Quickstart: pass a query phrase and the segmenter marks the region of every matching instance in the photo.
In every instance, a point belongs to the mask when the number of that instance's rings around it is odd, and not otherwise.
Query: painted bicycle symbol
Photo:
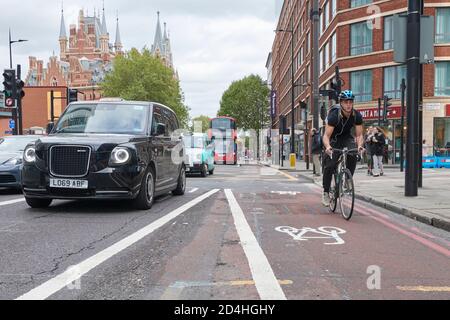
[[[281,226],[274,229],[277,230],[276,231],[289,234],[294,240],[299,241],[307,241],[311,239],[334,239],[335,242],[330,243],[328,242],[323,244],[328,245],[341,245],[346,243],[339,235],[347,233],[345,230],[335,227],[324,226],[316,229],[312,228],[306,227],[299,229],[293,227],[285,226]]]

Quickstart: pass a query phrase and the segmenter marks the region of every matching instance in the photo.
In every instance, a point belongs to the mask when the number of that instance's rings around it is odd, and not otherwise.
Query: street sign
[[[433,16],[420,16],[420,64],[430,64],[434,63],[434,52],[435,30],[435,21]],[[394,61],[398,63],[406,63],[407,55],[407,38],[408,14],[402,14],[400,15],[394,15],[393,21],[394,37]]]
[[[12,119],[10,119],[9,122],[9,127],[10,129],[14,129],[15,127],[15,121]]]
[[[4,134],[7,134],[12,135],[13,133],[13,131],[5,131]]]

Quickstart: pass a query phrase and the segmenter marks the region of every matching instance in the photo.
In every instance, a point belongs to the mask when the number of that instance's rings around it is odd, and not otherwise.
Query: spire
[[[117,15],[117,21],[116,32],[116,36],[115,43],[116,51],[121,51],[122,47],[121,39],[120,35],[119,24],[119,19]]]
[[[65,39],[67,38],[65,24],[64,16],[64,12],[62,8],[61,12],[61,16],[60,33],[59,38],[61,39]]]
[[[168,40],[167,31],[167,25],[165,21],[164,23],[164,41]]]
[[[102,35],[106,35],[108,34],[106,22],[105,12],[104,3],[103,4],[103,9],[102,26]]]
[[[158,10],[157,15],[158,15],[156,31],[153,47],[152,45],[152,52],[155,53],[159,48],[159,50],[161,54],[163,50],[162,35],[160,21],[160,13]]]

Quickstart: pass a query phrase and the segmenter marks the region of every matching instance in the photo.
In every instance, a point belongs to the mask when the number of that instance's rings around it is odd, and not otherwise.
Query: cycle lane
[[[282,287],[288,299],[446,299],[450,298],[449,248],[445,235],[440,230],[434,236],[432,231],[423,232],[421,224],[405,226],[385,212],[380,212],[373,208],[368,208],[359,202],[354,216],[350,222],[345,221],[339,214],[330,214],[327,208],[321,206],[318,190],[311,186],[301,193],[257,193],[240,195],[238,202],[270,263],[277,279],[289,279],[293,284]],[[255,202],[262,209],[256,215],[254,211]]]

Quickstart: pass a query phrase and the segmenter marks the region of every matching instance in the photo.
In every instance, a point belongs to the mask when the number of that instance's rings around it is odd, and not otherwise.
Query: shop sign
[[[425,106],[425,110],[430,111],[439,111],[441,108],[441,104],[439,103],[427,103],[423,106]]]
[[[357,109],[362,115],[364,120],[378,120],[379,115],[378,114],[378,108],[368,108],[364,109]],[[397,119],[401,118],[401,106],[393,106],[395,107],[390,107],[390,111],[388,113],[388,119]],[[380,116],[382,119],[383,115],[383,109],[381,109],[381,114]]]

